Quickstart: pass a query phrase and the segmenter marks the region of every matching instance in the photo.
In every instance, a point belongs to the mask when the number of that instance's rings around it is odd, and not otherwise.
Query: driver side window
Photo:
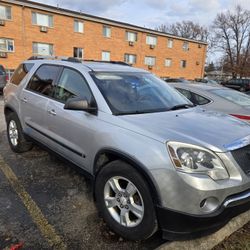
[[[75,70],[67,68],[64,68],[55,90],[54,98],[59,101],[64,103],[70,98],[77,97],[81,97],[85,99],[90,103],[91,103],[92,99],[92,95],[86,81],[80,73]]]

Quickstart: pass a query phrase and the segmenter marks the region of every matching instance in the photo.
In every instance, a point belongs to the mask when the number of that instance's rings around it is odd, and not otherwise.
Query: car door
[[[88,159],[89,152],[91,151],[91,144],[93,141],[95,131],[94,130],[95,125],[98,121],[96,115],[83,111],[68,110],[64,109],[64,105],[69,98],[76,97],[80,97],[86,99],[90,103],[96,103],[87,82],[80,72],[72,68],[65,67],[62,72],[57,84],[53,99],[49,100],[47,108],[48,112],[47,114],[48,118],[48,136],[52,138],[54,150],[70,160],[82,168],[86,168]]]
[[[57,78],[61,68],[60,66],[52,65],[46,65],[44,64],[39,67],[30,79],[26,87],[20,94],[20,107],[22,122],[23,123],[25,132],[40,141],[45,141],[47,137],[43,136],[47,133],[47,107],[49,99],[52,95],[56,78]]]

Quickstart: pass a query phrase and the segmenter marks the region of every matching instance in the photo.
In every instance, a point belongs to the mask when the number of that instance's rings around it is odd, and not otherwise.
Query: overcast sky
[[[239,3],[242,7],[250,10],[250,0],[172,0],[107,0],[49,0],[45,1],[39,0],[34,0],[36,1],[56,6],[57,4],[61,7],[66,8],[112,19],[146,27],[153,28],[161,24],[170,23],[185,20],[192,20],[203,25],[210,25],[216,14],[216,13],[230,9],[231,9]]]

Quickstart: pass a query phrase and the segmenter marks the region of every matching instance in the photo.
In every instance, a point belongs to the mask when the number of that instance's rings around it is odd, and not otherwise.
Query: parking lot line
[[[49,223],[45,217],[40,209],[31,197],[26,191],[22,184],[19,181],[17,177],[8,164],[6,164],[4,160],[0,154],[0,169],[4,174],[19,197],[22,201],[29,213],[32,219],[39,229],[44,238],[48,241],[49,245],[55,249],[67,249],[66,245],[65,244],[61,238],[56,232],[53,226],[49,224]]]

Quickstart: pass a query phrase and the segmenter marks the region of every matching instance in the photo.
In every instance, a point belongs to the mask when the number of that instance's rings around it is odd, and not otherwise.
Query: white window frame
[[[79,47],[73,47],[73,57],[75,57],[74,53],[75,55],[74,51],[75,53],[75,49],[77,49],[77,57],[75,58],[78,58],[83,59],[84,57],[84,49]],[[81,49],[81,52],[82,56],[81,57],[79,56],[80,52]]]
[[[110,38],[111,36],[111,27],[109,26],[104,25],[103,28],[103,37]]]
[[[165,66],[167,67],[171,67],[172,65],[172,59],[170,58],[166,58],[165,61]]]
[[[54,19],[53,15],[37,12],[32,12],[32,24],[34,25],[43,26],[51,28],[53,28],[54,23]],[[45,18],[47,17],[47,23],[45,23],[39,22],[38,18],[39,16]],[[45,19],[44,20],[45,22]]]
[[[74,32],[80,33],[84,33],[84,22],[79,20],[74,20]]]
[[[111,55],[110,51],[102,51],[102,56],[101,54],[102,58],[102,61],[110,61]]]
[[[33,42],[32,45],[32,52],[34,55],[49,56],[53,56],[54,54],[54,46],[53,44],[45,43],[37,42]],[[39,49],[38,47],[39,45],[46,46],[46,45],[50,47],[47,48],[49,49],[49,53],[48,54],[40,53],[39,54]],[[37,51],[38,52],[34,51],[35,50],[35,46],[37,46]]]
[[[12,10],[11,6],[1,5],[0,6],[0,10],[2,7],[2,9],[4,13],[4,14],[5,15],[0,15],[0,20],[12,20]],[[9,16],[7,13],[7,9],[9,9]],[[1,14],[1,11],[0,13]]]
[[[157,44],[157,37],[156,36],[148,35],[146,37],[146,44],[151,45],[152,45],[156,46]]]
[[[125,53],[124,56],[124,61],[129,64],[136,64],[137,59],[137,55],[133,54],[131,54]]]
[[[15,48],[14,41],[13,39],[4,38],[0,38],[0,40],[3,40],[3,43],[0,44],[4,44],[5,42],[5,49],[0,49],[1,52],[6,52],[11,53],[15,52]],[[12,43],[12,48],[14,49],[10,50],[9,48],[11,48],[8,46],[11,46],[7,43]]]
[[[180,63],[180,67],[184,69],[185,68],[187,67],[187,61],[185,60],[181,60]],[[185,66],[184,67],[184,65],[185,65]]]
[[[167,47],[169,48],[173,48],[173,46],[174,40],[170,38],[168,38],[167,43]]]
[[[144,65],[153,66],[156,64],[156,57],[150,56],[145,56],[144,62],[146,64]]]
[[[188,51],[189,49],[189,43],[186,41],[183,42],[183,47],[182,47],[184,51]]]
[[[127,31],[126,32],[126,41],[132,42],[136,42],[138,39],[138,33],[137,32]]]

